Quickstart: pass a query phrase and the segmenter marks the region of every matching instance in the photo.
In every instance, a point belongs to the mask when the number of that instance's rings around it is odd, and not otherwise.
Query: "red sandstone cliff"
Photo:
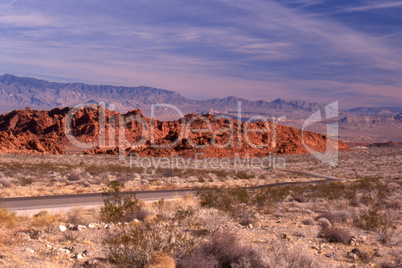
[[[104,111],[105,127],[99,124],[99,111],[95,105],[93,109],[87,108],[77,111],[71,119],[67,116],[70,108],[57,108],[50,111],[22,110],[16,110],[6,114],[0,115],[0,152],[40,153],[51,154],[63,154],[71,143],[67,138],[65,128],[65,121],[70,119],[71,125],[71,133],[74,138],[83,143],[95,142],[99,147],[87,149],[86,154],[117,154],[119,146],[126,154],[134,153],[144,156],[168,156],[172,155],[193,156],[197,153],[202,153],[204,157],[230,157],[237,153],[241,155],[264,156],[270,153],[289,154],[307,153],[302,141],[302,131],[294,128],[281,125],[266,124],[261,121],[249,124],[231,119],[225,119],[210,115],[198,116],[194,114],[187,115],[180,120],[172,121],[155,121],[152,128],[150,119],[143,116],[140,110],[135,110],[122,114],[108,110]],[[326,148],[327,136],[307,131],[304,135],[305,144],[316,151],[323,152]],[[338,141],[340,151],[349,149],[343,142]],[[103,144],[98,142],[100,134],[105,137]],[[276,147],[273,141],[273,135],[276,135]],[[155,148],[155,146],[165,145],[166,148]],[[252,132],[253,128],[259,130],[259,132]],[[194,148],[199,145],[203,148]],[[124,131],[124,135],[118,135]],[[256,145],[262,147],[256,149]]]

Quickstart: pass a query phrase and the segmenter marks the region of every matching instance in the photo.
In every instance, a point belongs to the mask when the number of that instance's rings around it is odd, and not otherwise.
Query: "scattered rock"
[[[59,229],[61,232],[65,232],[67,229],[68,228],[64,225],[59,225]]]
[[[318,218],[318,222],[317,220],[319,226],[323,229],[327,228],[331,226],[332,226],[332,225],[328,219],[324,218],[320,218],[319,220]]]
[[[99,267],[100,262],[98,260],[94,259],[89,259],[91,260],[87,260],[82,266],[82,267],[87,268],[92,268]]]
[[[374,256],[377,257],[383,257],[384,255],[383,250],[380,248],[375,248],[374,251]]]
[[[33,239],[38,239],[43,237],[42,231],[40,230],[33,229],[29,230],[28,232],[26,232],[32,240]]]
[[[31,239],[31,238],[27,233],[21,232],[17,232],[15,235],[16,238],[19,239],[26,241],[32,240]]]
[[[83,256],[79,253],[80,254],[76,254],[73,258],[77,259],[78,260],[84,259],[83,258]]]
[[[78,230],[82,230],[88,228],[84,225],[78,225],[77,228]]]
[[[348,242],[349,245],[353,246],[357,246],[358,245],[357,240],[358,239],[354,236],[352,236],[352,237]]]
[[[59,250],[62,251],[60,252],[67,254],[67,255],[71,253],[70,250],[66,249],[67,248],[63,248]]]
[[[90,223],[90,225],[89,223],[87,227],[90,229],[98,228],[99,230],[99,225],[98,225],[94,223]]]
[[[290,241],[291,239],[289,235],[285,233],[283,233],[279,235],[279,237],[285,240]]]
[[[30,248],[25,248],[25,250],[24,251],[32,254],[36,252],[32,249]]]
[[[73,246],[69,247],[64,247],[65,250],[67,250],[72,253],[75,251],[75,247]]]
[[[347,258],[354,259],[352,260],[357,260],[357,254],[350,252],[347,253]]]

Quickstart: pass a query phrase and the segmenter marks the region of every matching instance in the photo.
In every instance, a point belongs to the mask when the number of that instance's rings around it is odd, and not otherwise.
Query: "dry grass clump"
[[[124,230],[116,230],[115,232],[111,232],[104,241],[110,261],[124,267],[147,267],[154,252],[161,252],[169,256],[179,259],[192,249],[195,242],[191,239],[172,222],[165,222],[155,221],[138,225],[138,224],[128,227]]]
[[[327,240],[328,242],[333,243],[341,243],[348,244],[348,243],[352,237],[350,231],[344,228],[343,228],[331,226],[325,228],[320,232],[319,237],[321,237]]]
[[[329,220],[332,224],[352,222],[354,220],[358,217],[358,209],[354,207],[350,206],[350,201],[344,199],[340,199],[338,200],[334,200],[330,202],[326,205],[327,209],[328,212],[320,215],[316,218],[318,219],[321,218],[325,218]]]
[[[56,215],[48,213],[47,211],[43,211],[35,215],[35,216],[32,220],[32,226],[40,228],[44,228],[46,233],[50,234],[51,233],[56,229],[60,221],[60,217]]]
[[[301,224],[308,225],[316,225],[316,223],[313,219],[309,218],[305,219],[301,221],[303,223]]]
[[[326,265],[324,261],[317,260],[316,256],[312,252],[308,250],[308,248],[301,245],[296,245],[283,240],[271,240],[267,246],[260,246],[259,251],[265,264],[264,268],[265,267],[295,267],[312,268],[316,268],[331,267],[330,265]]]
[[[203,267],[265,267],[260,255],[256,252],[254,248],[242,245],[238,236],[234,232],[227,230],[223,230],[212,233],[210,241],[203,243],[191,254],[186,257],[178,263],[178,267],[200,267],[200,260]]]
[[[4,178],[0,178],[0,186],[4,187],[5,188],[9,188],[13,186],[13,183],[12,183],[10,178],[6,178],[2,177]]]
[[[88,210],[81,208],[75,208],[73,209],[67,213],[65,221],[71,224],[80,225],[87,225],[94,222],[98,222],[99,216],[98,210],[93,209],[89,210]]]
[[[326,227],[330,227],[332,226],[331,222],[326,218],[322,217],[318,219],[317,218],[317,222],[319,226],[323,229],[328,228]]]
[[[374,206],[362,212],[359,217],[354,222],[356,226],[362,229],[377,232],[380,236],[380,241],[384,244],[388,243],[394,236],[396,232],[397,228],[397,223],[401,217],[400,212],[392,210],[381,210],[378,206]]]
[[[111,222],[115,223],[122,222],[128,222],[133,220],[133,216],[137,212],[141,210],[142,204],[135,194],[131,194],[121,193],[121,189],[124,189],[124,184],[120,182],[116,181],[109,182],[109,188],[103,193],[104,199],[104,206],[101,208],[100,215],[101,220],[105,222]]]
[[[151,254],[149,263],[149,267],[152,268],[175,268],[176,266],[175,261],[173,258],[162,252],[155,252]]]
[[[67,176],[67,180],[71,182],[74,181],[81,181],[82,179],[81,173],[77,172],[73,172]]]
[[[18,223],[18,219],[15,214],[14,212],[11,212],[3,208],[0,208],[0,227],[5,227],[9,229],[16,227]]]
[[[130,222],[131,221],[135,219],[142,221],[143,221],[146,219],[151,217],[151,216],[156,214],[154,210],[152,208],[146,207],[142,207],[137,210],[131,210],[126,213],[126,221]]]
[[[400,249],[393,249],[389,254],[389,258],[385,261],[382,262],[380,267],[383,268],[398,268],[402,267],[402,250]]]
[[[307,268],[312,267],[326,267],[325,263],[321,262],[319,263],[315,261],[315,256],[309,252],[307,248],[302,248],[299,246],[295,246],[284,240],[272,240],[267,244],[263,246],[247,245],[243,245],[237,234],[232,231],[227,229],[214,232],[210,237],[210,240],[201,244],[190,254],[178,262],[178,267],[239,267],[303,267]]]

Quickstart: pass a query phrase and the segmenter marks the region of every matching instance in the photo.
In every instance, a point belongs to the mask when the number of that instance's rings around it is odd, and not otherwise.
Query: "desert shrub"
[[[202,209],[196,211],[194,215],[191,219],[191,223],[194,230],[197,236],[203,236],[214,232],[220,230],[226,226],[230,219],[227,213],[218,210],[212,209]]]
[[[298,194],[298,195],[291,196],[293,197],[289,200],[291,201],[295,201],[301,203],[303,203],[307,201],[307,198],[303,195]]]
[[[233,189],[229,190],[217,189],[211,190],[204,190],[198,191],[197,195],[200,197],[201,202],[201,206],[206,207],[211,207],[216,208],[223,211],[231,213],[236,213],[239,204],[244,203],[248,204],[249,200],[249,191],[244,189]]]
[[[11,183],[10,179],[6,178],[0,178],[0,185],[5,188],[9,188],[13,186],[12,181]]]
[[[387,260],[382,262],[380,267],[383,268],[398,268],[402,267],[402,253],[401,249],[395,249],[390,252],[389,257]]]
[[[234,217],[240,217],[245,214],[249,210],[251,206],[256,206],[260,208],[274,207],[281,202],[288,196],[290,189],[283,187],[278,188],[262,189],[227,189],[199,190],[197,193],[200,199],[201,206],[206,207],[210,207],[218,209],[228,213]]]
[[[328,242],[333,243],[342,243],[346,244],[348,243],[352,236],[348,230],[343,228],[330,226],[332,227],[329,227],[325,228],[320,232],[319,237],[325,238]]]
[[[385,210],[381,210],[376,206],[361,213],[360,217],[357,218],[354,223],[358,227],[366,230],[375,231],[380,235],[380,241],[385,244],[390,241],[396,231],[396,227],[395,223],[400,216],[397,211]]]
[[[230,175],[230,173],[228,171],[224,170],[211,170],[213,171],[209,171],[214,174],[219,178],[224,178]]]
[[[109,182],[109,189],[103,192],[104,201],[104,205],[101,209],[100,214],[101,220],[105,222],[115,222],[113,223],[129,221],[134,212],[140,210],[142,205],[141,206],[140,200],[136,197],[135,193],[122,193],[121,190],[124,186],[124,184],[116,181]]]
[[[25,186],[30,185],[33,183],[32,178],[22,177],[19,178],[19,183],[21,186]]]
[[[374,252],[371,252],[367,250],[355,248],[355,249],[352,250],[352,253],[356,254],[361,261],[366,264],[368,264],[376,257]]]
[[[211,240],[202,244],[191,254],[178,263],[178,267],[201,267],[197,263],[198,260],[204,259],[203,265],[209,265],[203,267],[265,267],[259,255],[252,247],[243,246],[239,241],[239,237],[233,232],[228,230],[216,231],[211,236]]]
[[[66,222],[77,225],[87,225],[91,223],[97,222],[99,216],[96,210],[87,210],[80,208],[75,208],[73,209],[67,213]]]
[[[79,232],[71,230],[65,230],[67,231],[63,232],[63,237],[65,241],[74,242],[79,238],[80,234]]]
[[[156,252],[152,253],[150,258],[149,265],[150,268],[174,268],[176,267],[174,259],[171,257],[162,252]]]
[[[179,261],[177,267],[180,268],[189,268],[208,267],[219,267],[219,263],[215,256],[210,255],[206,256],[202,250],[197,250],[192,254]]]
[[[77,181],[78,184],[82,186],[87,188],[90,187],[90,183],[89,182],[85,180],[80,180],[82,181]]]
[[[198,182],[203,183],[205,182],[205,180],[202,176],[198,176],[198,178],[197,176]]]
[[[360,228],[373,231],[378,228],[382,225],[385,224],[385,220],[381,212],[378,208],[379,207],[372,207],[372,208],[361,213],[360,217],[355,220],[355,225]]]
[[[256,219],[251,217],[243,217],[239,220],[239,224],[243,226],[249,226],[250,224],[252,225],[256,223]]]
[[[77,172],[73,172],[67,176],[67,180],[70,181],[80,181],[82,178],[81,174]]]
[[[111,233],[109,235],[104,241],[108,254],[109,259],[114,263],[120,266],[127,267],[145,267],[149,266],[152,255],[155,252],[160,252],[173,257],[176,259],[180,259],[190,251],[194,245],[194,241],[181,231],[178,228],[173,222],[167,222],[155,221],[150,223],[132,226],[124,231],[119,231]]]
[[[352,221],[358,217],[358,209],[350,206],[350,201],[344,199],[340,199],[338,200],[334,200],[330,202],[326,205],[328,211],[325,213],[319,215],[316,219],[323,218],[327,218],[332,224],[339,223],[345,223],[351,221]]]
[[[10,229],[15,227],[18,223],[18,220],[14,212],[11,212],[6,209],[2,208],[0,208],[0,226],[3,226]]]
[[[266,245],[258,247],[258,252],[264,261],[264,267],[285,267],[289,268],[293,267],[308,268],[313,268],[334,267],[331,265],[327,265],[321,261],[318,263],[315,256],[307,248],[290,243],[284,240],[272,240]]]
[[[126,212],[126,221],[131,221],[135,219],[137,219],[141,221],[145,221],[144,220],[147,216],[155,214],[151,209],[142,207],[142,208],[134,210],[129,210],[131,211]]]
[[[255,177],[255,174],[249,174],[248,172],[244,171],[238,171],[235,175],[236,178],[241,179],[250,179]]]
[[[302,224],[307,225],[315,225],[316,224],[314,220],[310,218],[309,218],[302,220]]]
[[[35,216],[32,221],[32,225],[35,227],[45,228],[45,232],[48,233],[52,233],[56,228],[59,222],[59,217],[56,215],[51,214],[46,211],[42,211],[36,215]]]
[[[189,217],[192,217],[195,213],[195,209],[190,206],[186,208],[178,208],[178,209],[175,214],[174,218],[178,220],[179,221],[181,221]]]
[[[324,229],[333,225],[331,223],[327,218],[319,218],[317,221],[318,225],[322,228]]]
[[[275,204],[283,202],[288,195],[289,195],[291,191],[289,187],[277,187],[279,188],[275,188],[261,189],[255,190],[255,194],[253,200],[256,205],[260,206],[264,206],[268,204]]]

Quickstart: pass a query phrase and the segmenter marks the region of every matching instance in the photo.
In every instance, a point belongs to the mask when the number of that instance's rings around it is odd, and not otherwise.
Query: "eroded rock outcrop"
[[[223,118],[211,115],[202,115],[190,114],[179,120],[171,121],[154,121],[143,116],[140,109],[133,110],[125,114],[120,114],[114,111],[99,109],[97,105],[79,110],[69,115],[70,108],[58,108],[48,111],[38,111],[29,109],[21,110],[16,110],[6,114],[0,115],[0,152],[25,152],[49,154],[61,154],[66,152],[66,148],[72,145],[66,134],[70,133],[73,140],[83,145],[93,143],[92,148],[80,148],[88,154],[117,154],[122,151],[126,154],[133,153],[143,156],[169,156],[173,155],[192,156],[198,153],[205,157],[232,157],[236,155],[264,156],[270,153],[289,154],[307,153],[305,145],[314,150],[320,152],[334,148],[327,148],[328,138],[324,135],[307,131],[303,133],[299,130],[291,127],[261,121],[248,123],[228,118]],[[338,145],[340,150],[348,150],[347,146],[341,141],[332,140],[329,144]],[[67,119],[70,123],[71,130],[66,132],[65,125]]]

